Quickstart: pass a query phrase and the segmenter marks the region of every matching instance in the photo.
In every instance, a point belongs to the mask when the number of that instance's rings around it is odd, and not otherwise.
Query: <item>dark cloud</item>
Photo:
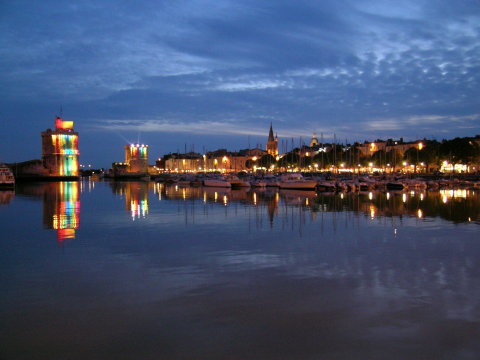
[[[245,137],[250,136],[252,143],[262,143],[271,121],[280,137],[307,136],[314,132],[343,137],[342,132],[354,140],[402,136],[407,139],[419,136],[455,137],[480,133],[479,86],[480,54],[480,7],[473,1],[409,1],[400,3],[380,1],[297,1],[192,1],[131,3],[127,1],[67,3],[58,1],[27,2],[7,1],[0,4],[0,66],[2,135],[11,129],[20,130],[19,123],[32,125],[28,139],[37,138],[39,131],[51,126],[53,117],[62,104],[65,115],[74,121],[81,132],[82,158],[94,163],[99,144],[92,140],[101,137],[109,139],[101,146],[121,149],[125,137],[142,135],[160,153],[174,151],[185,142],[238,148],[246,143]],[[40,156],[39,146],[19,147],[12,139],[5,139],[0,146],[3,161],[21,160]],[[208,124],[223,124],[209,137]],[[104,157],[102,166],[118,159]],[[170,125],[172,132],[164,131]]]

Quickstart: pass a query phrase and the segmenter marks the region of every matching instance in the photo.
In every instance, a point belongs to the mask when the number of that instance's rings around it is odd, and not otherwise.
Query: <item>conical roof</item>
[[[272,123],[270,126],[270,127],[268,139],[269,143],[270,141],[274,141],[274,139],[275,141],[272,127]]]

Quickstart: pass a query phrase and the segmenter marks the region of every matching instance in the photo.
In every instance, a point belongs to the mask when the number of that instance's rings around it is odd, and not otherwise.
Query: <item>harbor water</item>
[[[18,183],[14,191],[0,191],[0,271],[1,275],[0,318],[0,359],[14,360],[99,359],[480,359],[480,191],[471,189],[424,191],[329,193],[268,188],[235,190],[200,187],[182,187],[152,182],[96,182],[86,179],[79,182]]]

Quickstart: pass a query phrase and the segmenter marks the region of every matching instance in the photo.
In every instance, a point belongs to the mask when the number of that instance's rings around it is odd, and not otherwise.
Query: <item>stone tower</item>
[[[148,145],[141,144],[131,144],[125,146],[125,162],[128,167],[127,172],[132,173],[148,173]]]
[[[43,165],[48,171],[50,176],[74,177],[78,176],[79,163],[78,162],[79,153],[78,146],[78,133],[73,130],[73,121],[63,121],[60,117],[56,117],[55,122],[55,130],[48,129],[41,133],[42,141],[42,159]]]

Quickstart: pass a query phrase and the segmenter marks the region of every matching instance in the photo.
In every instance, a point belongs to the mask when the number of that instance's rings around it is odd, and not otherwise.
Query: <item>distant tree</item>
[[[385,167],[386,163],[386,154],[384,150],[379,150],[372,154],[371,158],[371,162],[373,162],[375,166],[380,167]]]
[[[329,151],[327,152],[322,152],[314,156],[313,161],[314,163],[318,163],[321,168],[327,168],[334,165],[333,156],[333,151]]]
[[[313,161],[313,156],[308,156],[304,155],[300,160],[300,166],[303,168],[307,168],[312,165]]]
[[[439,165],[440,161],[440,156],[439,158],[440,150],[440,143],[436,141],[425,141],[422,150],[419,150],[419,161],[425,163],[426,171],[428,174],[430,166],[435,165]]]
[[[359,163],[362,156],[362,154],[360,150],[356,147],[354,146],[350,146],[345,152],[345,161],[348,167],[352,168],[357,166]]]
[[[276,162],[275,157],[270,154],[264,154],[258,161],[258,166],[266,168],[270,168],[270,166],[275,164]]]
[[[454,138],[456,139],[442,141],[440,148],[440,155],[441,159],[447,160],[454,164],[470,164],[478,162],[479,154],[480,151],[478,143],[468,138]]]
[[[312,161],[314,164],[318,164],[319,169],[321,169],[325,167],[327,155],[325,152],[319,152],[318,154],[314,155]]]
[[[391,167],[393,167],[393,171],[395,171],[396,167],[401,165],[402,163],[403,157],[401,153],[398,151],[393,149],[385,153],[387,165],[388,164],[390,164]]]
[[[418,163],[420,163],[419,158],[419,151],[417,147],[412,147],[408,149],[404,152],[403,160],[406,162],[410,165],[414,165],[414,172],[416,172]]]
[[[245,163],[245,167],[248,169],[253,169],[253,167],[257,165],[256,161],[255,161],[251,159],[247,159]]]
[[[293,151],[284,155],[278,162],[278,166],[281,167],[286,168],[289,166],[298,166],[299,160],[299,156]]]

